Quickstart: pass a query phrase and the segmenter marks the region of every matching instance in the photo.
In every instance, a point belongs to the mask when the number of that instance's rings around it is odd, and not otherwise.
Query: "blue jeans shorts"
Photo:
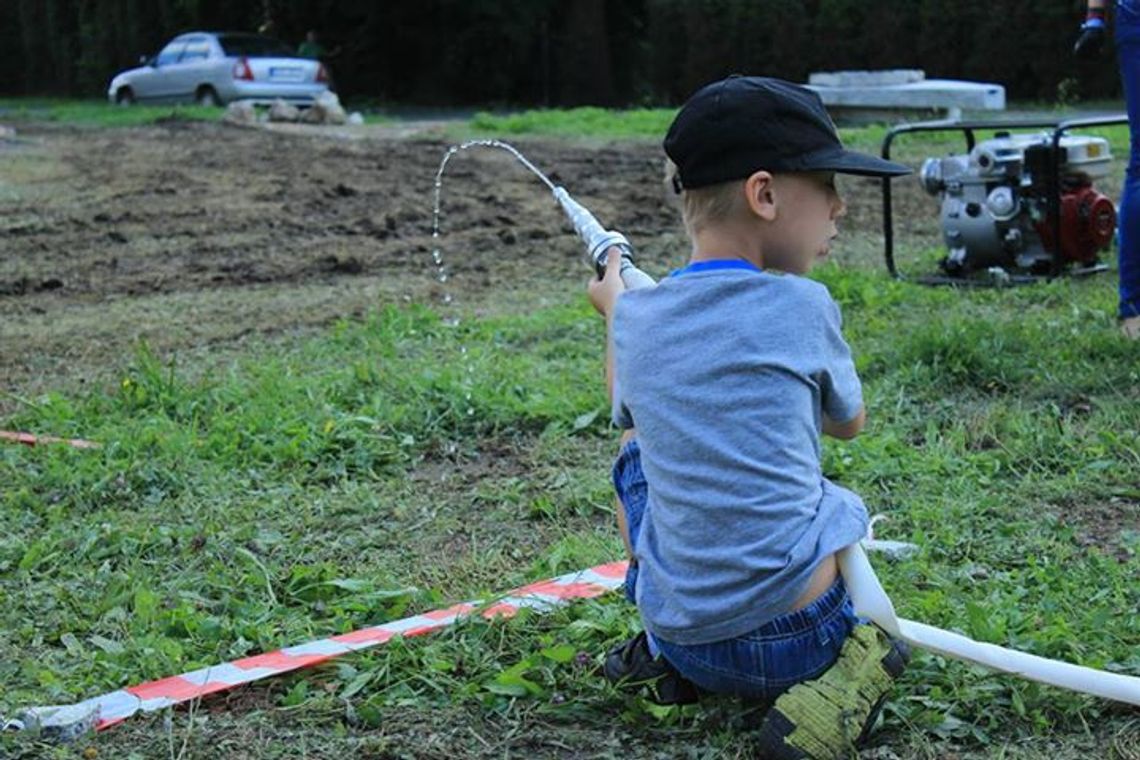
[[[820,676],[834,663],[845,640],[859,620],[856,615],[842,579],[838,578],[830,588],[806,607],[780,616],[753,631],[735,638],[706,644],[684,645],[669,642],[655,636],[654,640],[660,653],[685,677],[707,691],[769,702],[797,683]],[[635,438],[622,447],[612,472],[615,489],[624,509],[632,545],[636,546],[647,498],[647,486],[642,468],[638,443]],[[634,603],[638,566],[631,561],[625,583],[625,594]]]

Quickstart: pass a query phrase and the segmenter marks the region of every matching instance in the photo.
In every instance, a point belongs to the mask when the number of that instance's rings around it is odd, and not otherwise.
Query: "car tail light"
[[[327,83],[329,80],[329,76],[328,71],[324,64],[320,63],[317,70],[315,81],[318,82]]]
[[[253,73],[249,65],[247,58],[243,57],[235,62],[233,69],[233,77],[237,80],[254,81]]]

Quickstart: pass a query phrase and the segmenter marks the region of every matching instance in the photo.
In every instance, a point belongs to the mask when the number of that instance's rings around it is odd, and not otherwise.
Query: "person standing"
[[[298,47],[297,53],[299,57],[317,60],[321,59],[327,54],[324,47],[320,42],[316,30],[309,30],[304,41]]]
[[[1140,339],[1140,0],[1116,0],[1115,38],[1129,122],[1130,138],[1130,155],[1120,205],[1120,222],[1118,255],[1119,271],[1119,317],[1123,333],[1132,340]],[[1078,58],[1087,59],[1097,57],[1102,50],[1107,36],[1107,0],[1087,0],[1087,14],[1073,52]]]

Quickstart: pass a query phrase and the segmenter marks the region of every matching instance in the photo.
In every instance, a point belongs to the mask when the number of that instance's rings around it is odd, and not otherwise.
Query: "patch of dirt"
[[[427,484],[436,483],[452,483],[455,487],[472,485],[491,475],[504,477],[521,476],[533,470],[533,463],[529,461],[531,453],[525,449],[529,442],[497,438],[487,438],[480,441],[477,449],[461,451],[452,444],[441,450],[431,452],[409,472],[410,481]]]
[[[1134,554],[1140,540],[1140,500],[1117,496],[1107,501],[1081,502],[1064,502],[1053,510],[1059,522],[1073,529],[1076,542],[1084,549],[1097,550],[1124,563]]]
[[[432,259],[432,192],[435,173],[449,142],[421,130],[375,129],[346,140],[314,130],[241,129],[217,123],[177,121],[139,128],[83,129],[31,124],[22,128],[20,150],[7,153],[0,194],[0,385],[22,395],[109,373],[141,338],[158,351],[183,353],[256,334],[291,332],[402,301],[441,301],[445,290],[461,308],[476,309],[492,301],[525,308],[555,291],[580,288],[588,277],[580,244],[542,184],[503,151],[478,148],[452,158],[445,175],[440,244],[449,280],[441,286]],[[603,221],[634,239],[647,270],[660,275],[682,263],[688,249],[673,200],[661,183],[662,154],[657,141],[596,142],[520,139],[512,141]],[[835,258],[847,262],[858,248],[878,266],[876,243],[880,221],[877,185],[853,177],[847,186],[849,246],[840,239]],[[898,219],[925,219],[929,202],[916,187],[897,193]],[[0,415],[16,402],[0,398]]]

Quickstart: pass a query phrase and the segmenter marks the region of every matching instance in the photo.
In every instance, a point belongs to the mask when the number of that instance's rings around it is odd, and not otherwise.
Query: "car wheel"
[[[122,87],[117,91],[115,101],[118,106],[129,106],[135,104],[135,97],[132,90],[128,87]]]
[[[200,106],[211,107],[217,107],[223,105],[216,91],[211,86],[202,86],[197,91],[195,99],[196,104]]]

